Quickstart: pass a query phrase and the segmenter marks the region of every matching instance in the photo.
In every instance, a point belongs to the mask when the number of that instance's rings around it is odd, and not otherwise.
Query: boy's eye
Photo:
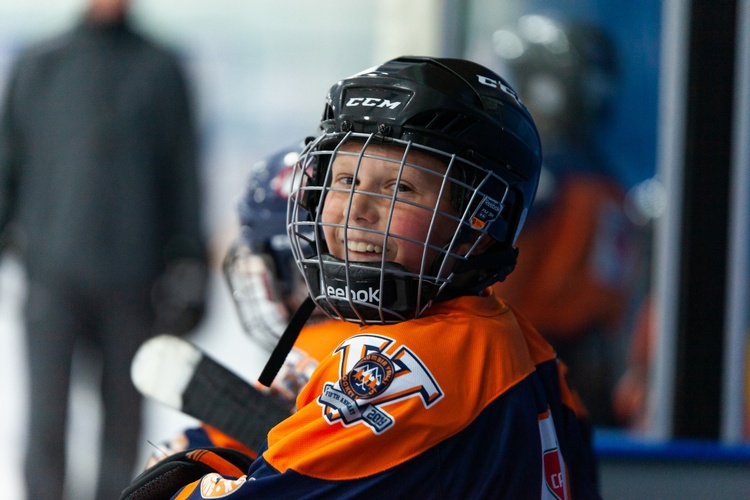
[[[394,184],[393,187],[397,192],[402,193],[411,192],[412,190],[410,186],[406,184],[402,183],[398,183],[400,184]]]
[[[349,186],[354,182],[354,178],[351,176],[342,175],[336,178],[337,183]]]

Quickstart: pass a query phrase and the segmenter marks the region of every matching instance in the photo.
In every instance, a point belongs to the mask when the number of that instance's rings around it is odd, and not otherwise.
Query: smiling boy
[[[287,221],[293,254],[315,304],[332,318],[358,324],[356,331],[321,361],[297,399],[297,412],[269,431],[267,444],[245,474],[210,474],[186,486],[175,498],[197,498],[217,487],[230,498],[371,497],[378,495],[421,498],[599,498],[586,412],[564,380],[565,367],[556,359],[554,351],[522,316],[493,294],[490,286],[512,272],[518,251],[513,245],[534,197],[541,167],[541,145],[531,116],[506,82],[488,69],[466,60],[402,57],[342,80],[329,90],[318,137],[309,141],[295,167]]]

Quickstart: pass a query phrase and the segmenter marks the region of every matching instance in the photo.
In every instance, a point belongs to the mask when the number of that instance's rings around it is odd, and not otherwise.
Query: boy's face
[[[385,260],[403,265],[411,272],[420,273],[428,234],[430,246],[443,248],[450,242],[458,225],[458,221],[439,212],[432,223],[434,209],[459,217],[450,202],[450,184],[446,183],[443,193],[439,197],[446,166],[437,159],[417,151],[410,151],[406,162],[421,166],[424,170],[405,165],[399,179],[404,148],[394,146],[370,145],[365,152],[369,156],[385,157],[391,160],[363,157],[358,171],[359,153],[363,145],[359,143],[346,143],[339,149],[356,155],[337,155],[331,167],[331,190],[327,193],[321,217],[324,224],[324,235],[330,252],[334,257],[344,260],[347,252],[349,261],[368,262],[380,262],[385,252]],[[438,253],[437,249],[427,248],[424,272],[428,272],[430,266]],[[392,203],[395,190],[396,202]],[[352,183],[356,191],[352,193]]]

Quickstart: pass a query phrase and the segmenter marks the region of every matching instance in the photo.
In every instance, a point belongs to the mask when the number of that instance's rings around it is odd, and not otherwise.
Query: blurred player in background
[[[614,425],[611,400],[613,384],[620,362],[618,337],[622,332],[636,283],[635,276],[639,234],[626,216],[624,205],[625,189],[598,149],[595,140],[597,129],[608,117],[619,78],[617,55],[613,42],[601,28],[582,22],[564,23],[539,15],[525,15],[512,26],[500,29],[493,34],[493,48],[502,66],[509,70],[509,79],[535,118],[544,147],[544,160],[537,198],[517,243],[523,250],[514,273],[504,282],[496,285],[497,293],[523,312],[555,348],[559,356],[569,367],[569,377],[589,409],[595,424]]]

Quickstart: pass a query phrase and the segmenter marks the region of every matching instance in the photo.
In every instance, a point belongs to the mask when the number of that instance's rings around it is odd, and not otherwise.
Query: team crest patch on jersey
[[[569,486],[567,476],[567,469],[561,452],[560,451],[553,420],[549,411],[539,415],[539,427],[542,449],[543,482],[541,498],[547,500],[566,500],[570,498]]]
[[[340,380],[340,385],[345,394],[352,399],[371,398],[383,393],[388,387],[394,378],[394,366],[390,359],[384,355],[378,352],[369,354],[357,362],[353,369]]]
[[[383,406],[414,397],[419,397],[427,410],[443,397],[443,392],[430,372],[418,357],[405,346],[396,346],[394,340],[381,336],[364,334],[349,338],[337,348],[336,352],[340,357],[340,377],[338,381],[326,383],[322,393],[318,399],[318,404],[323,407],[323,415],[331,425],[338,422],[346,426],[364,423],[377,434],[384,432],[395,424],[393,417],[383,410]]]

